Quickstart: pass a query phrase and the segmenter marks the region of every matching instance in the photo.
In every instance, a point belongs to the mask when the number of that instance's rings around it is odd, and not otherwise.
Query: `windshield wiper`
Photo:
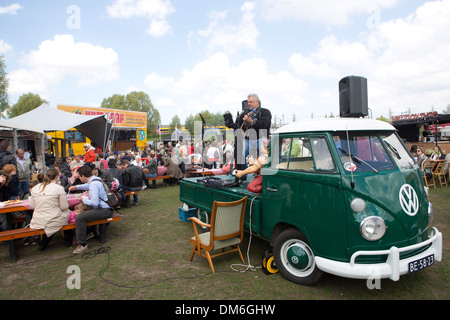
[[[388,147],[393,154],[394,152],[394,155],[398,158],[396,159],[401,159],[401,157],[399,153],[395,147],[385,140],[384,141],[385,143]]]
[[[378,173],[378,170],[376,169],[371,165],[365,161],[352,154],[350,154],[345,150],[340,147],[338,149],[342,152],[347,156],[351,157],[354,161],[360,164],[363,163],[365,164],[373,170],[373,172]]]

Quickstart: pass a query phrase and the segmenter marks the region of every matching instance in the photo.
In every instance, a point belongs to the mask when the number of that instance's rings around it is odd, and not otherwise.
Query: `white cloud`
[[[258,93],[265,106],[276,105],[280,114],[284,108],[286,115],[292,106],[301,107],[304,103],[303,94],[308,86],[300,79],[295,77],[287,71],[280,71],[276,73],[269,72],[266,61],[262,59],[251,59],[245,60],[236,65],[231,65],[227,56],[223,53],[217,53],[209,58],[198,63],[191,70],[183,70],[178,79],[163,76],[152,73],[148,75],[145,81],[146,87],[152,91],[158,90],[158,95],[170,97],[171,101],[177,101],[177,108],[172,110],[168,107],[162,116],[171,112],[175,114],[180,107],[185,111],[180,117],[187,116],[192,112],[196,112],[207,109],[212,112],[225,111],[235,112],[241,108],[241,100],[245,100],[249,93]],[[169,122],[171,119],[162,119],[163,122]]]
[[[373,56],[365,44],[357,41],[353,42],[338,39],[334,36],[328,36],[319,42],[317,50],[307,57],[299,53],[294,53],[289,60],[291,66],[297,74],[310,75],[321,77],[332,78],[337,79],[342,72],[352,73],[357,72],[362,72],[367,73],[370,69],[373,63]]]
[[[264,18],[268,20],[276,20],[291,19],[324,24],[329,26],[344,25],[348,23],[352,17],[362,14],[366,14],[374,8],[387,8],[393,6],[402,0],[367,0],[363,1],[347,0],[318,0],[314,1],[306,0],[264,0],[262,4],[263,14]]]
[[[160,76],[155,73],[152,73],[147,75],[144,81],[144,85],[149,88],[152,89],[158,89],[170,86],[173,82],[173,79],[166,77]]]
[[[46,95],[66,78],[72,76],[77,79],[77,85],[82,86],[91,86],[119,79],[118,55],[113,49],[105,48],[88,43],[80,42],[76,43],[72,35],[56,35],[53,40],[47,40],[42,42],[37,50],[32,51],[21,60],[22,67],[9,73],[10,82],[9,91],[10,94],[20,94],[30,92]]]
[[[299,53],[295,53],[290,57],[289,62],[295,73],[303,75],[310,75],[322,77],[336,77],[337,75],[336,71],[332,68],[329,65],[326,61],[317,62],[311,57],[306,57]]]
[[[226,11],[214,11],[209,14],[210,22],[206,29],[193,32],[192,30],[189,35],[189,43],[192,39],[196,39],[199,43],[206,39],[210,51],[217,50],[228,53],[233,53],[241,48],[256,49],[259,32],[255,23],[255,2],[245,2],[240,9],[240,21],[235,21],[233,13]]]
[[[375,32],[371,34],[368,40],[368,46],[372,46],[371,50],[378,50],[381,54],[376,60],[377,67],[373,69],[371,74],[375,82],[374,98],[378,105],[382,106],[384,97],[389,96],[390,103],[384,105],[390,107],[398,114],[408,108],[415,108],[419,111],[427,111],[433,106],[443,109],[450,101],[450,53],[450,36],[448,32],[450,28],[450,1],[437,1],[424,3],[415,12],[404,19],[399,19],[385,22],[380,24]]]
[[[116,0],[112,5],[107,7],[107,11],[110,17],[121,19],[127,19],[135,17],[143,17],[149,19],[150,25],[146,32],[152,36],[159,37],[164,35],[170,32],[171,28],[166,18],[175,11],[175,9],[169,0]]]
[[[12,50],[12,46],[5,42],[4,40],[0,39],[0,53],[5,53],[11,50]]]
[[[170,98],[160,98],[155,100],[154,105],[158,108],[163,107],[171,107],[176,106],[176,103]]]
[[[292,69],[298,74],[329,78],[333,78],[337,81],[341,78],[348,75],[359,75],[368,78],[369,103],[374,114],[387,116],[390,110],[394,115],[411,109],[416,112],[430,111],[432,105],[438,110],[444,109],[450,102],[450,35],[448,31],[450,27],[450,1],[426,2],[413,13],[406,17],[388,21],[382,21],[372,29],[360,34],[360,39],[352,42],[332,36],[327,36],[319,43],[316,51],[307,56],[300,53],[294,53],[289,60]]]
[[[15,3],[8,6],[2,7],[0,5],[0,15],[3,14],[8,14],[13,15],[17,14],[18,10],[22,9],[23,7],[19,4]]]

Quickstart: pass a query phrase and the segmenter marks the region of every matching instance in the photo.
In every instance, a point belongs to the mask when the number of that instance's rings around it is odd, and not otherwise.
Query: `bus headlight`
[[[370,241],[375,241],[380,239],[384,236],[386,229],[386,225],[383,219],[377,216],[366,217],[361,223],[360,226],[360,232],[363,238]]]

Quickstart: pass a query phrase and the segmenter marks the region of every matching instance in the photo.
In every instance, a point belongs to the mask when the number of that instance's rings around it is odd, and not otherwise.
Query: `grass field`
[[[145,189],[139,195],[140,204],[127,209],[120,209],[123,216],[119,222],[112,223],[107,232],[107,243],[102,246],[96,239],[88,240],[89,254],[82,257],[71,255],[73,248],[66,248],[62,238],[56,235],[46,251],[39,252],[36,246],[23,246],[22,241],[17,239],[16,247],[18,263],[10,264],[7,243],[0,243],[0,299],[63,300],[142,300],[326,300],[356,300],[367,299],[408,300],[412,299],[427,300],[448,300],[450,296],[449,279],[450,271],[448,234],[450,225],[450,213],[448,205],[450,197],[450,187],[431,189],[429,197],[435,208],[433,224],[444,234],[444,246],[443,261],[419,272],[402,276],[399,281],[381,280],[381,289],[368,289],[365,280],[354,280],[328,275],[316,286],[308,287],[293,284],[278,274],[266,275],[259,269],[250,268],[245,272],[234,272],[229,265],[241,263],[236,253],[213,259],[217,274],[211,274],[207,261],[197,256],[189,263],[189,258],[192,247],[188,239],[193,235],[192,224],[179,220],[177,208],[181,206],[178,186],[164,187],[159,184],[157,189]],[[265,250],[270,248],[268,243],[253,236],[249,252],[250,264],[255,267],[261,266],[261,257]],[[77,284],[72,279],[72,267],[80,271],[80,288],[69,289],[70,285]],[[241,250],[248,265],[247,251],[250,237],[247,233]]]

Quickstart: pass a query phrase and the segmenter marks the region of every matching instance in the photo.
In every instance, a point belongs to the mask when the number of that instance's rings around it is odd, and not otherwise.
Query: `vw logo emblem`
[[[294,256],[291,258],[292,263],[297,264],[298,264],[299,260],[298,257]]]
[[[399,194],[399,200],[402,208],[405,213],[410,216],[413,216],[417,214],[419,208],[419,204],[418,197],[415,191],[412,187],[412,186],[408,184],[404,184],[400,189]]]

